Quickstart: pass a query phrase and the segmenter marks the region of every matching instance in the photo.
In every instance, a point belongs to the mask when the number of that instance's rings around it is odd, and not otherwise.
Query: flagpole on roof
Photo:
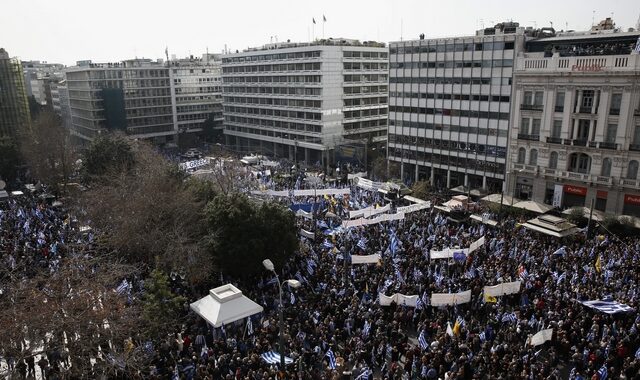
[[[326,18],[324,14],[323,15],[322,33],[322,39],[326,38],[325,37],[324,33],[324,29],[326,21]]]

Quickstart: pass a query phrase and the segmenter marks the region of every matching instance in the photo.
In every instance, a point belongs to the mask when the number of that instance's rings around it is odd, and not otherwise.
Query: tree
[[[89,147],[83,154],[83,174],[86,181],[91,181],[117,175],[126,172],[132,168],[135,162],[134,150],[132,146],[133,142],[118,134],[107,134],[100,136],[93,140]]]
[[[387,181],[395,178],[399,178],[400,174],[400,168],[398,163],[388,160],[384,157],[377,157],[373,162],[372,167],[372,171],[373,179],[377,181]]]
[[[240,193],[228,195],[221,194],[208,204],[205,211],[208,229],[208,240],[210,249],[216,269],[237,277],[246,277],[262,271],[261,261],[267,258],[271,259],[276,266],[282,266],[297,248],[298,241],[294,214],[279,204],[267,202],[259,206]]]
[[[428,182],[429,181],[418,181],[413,184],[413,185],[411,189],[412,190],[412,194],[413,196],[421,199],[425,199],[428,197],[429,193],[430,186]]]
[[[145,336],[158,340],[166,336],[168,332],[173,332],[180,328],[180,318],[183,313],[183,305],[187,302],[186,298],[173,293],[170,287],[168,276],[158,269],[151,271],[150,277],[145,282],[145,291],[142,300],[142,315],[144,323],[142,327]]]
[[[21,136],[21,146],[22,154],[33,178],[37,180],[48,184],[56,189],[67,182],[73,172],[75,157],[75,151],[71,143],[69,131],[64,128],[58,116],[51,112],[42,112],[35,121],[30,129]]]
[[[9,182],[14,181],[18,175],[18,169],[21,164],[21,158],[18,146],[14,140],[7,137],[0,137],[0,179]]]

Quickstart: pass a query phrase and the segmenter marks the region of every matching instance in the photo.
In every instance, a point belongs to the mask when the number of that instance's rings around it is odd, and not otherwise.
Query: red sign
[[[596,71],[601,71],[603,70],[603,66],[593,64],[595,65],[572,65],[571,71],[587,71],[591,72]]]
[[[582,196],[586,196],[587,192],[587,188],[585,187],[576,186],[570,185],[564,185],[563,189],[565,193]]]
[[[640,205],[640,195],[637,195],[625,194],[624,198],[624,202],[625,204]]]
[[[602,199],[607,199],[608,195],[608,191],[598,190],[596,196],[597,198]]]

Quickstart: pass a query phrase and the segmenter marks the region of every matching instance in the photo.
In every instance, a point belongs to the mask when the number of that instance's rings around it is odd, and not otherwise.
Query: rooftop
[[[292,42],[288,40],[285,42],[279,42],[266,44],[260,47],[249,48],[242,51],[243,52],[249,52],[284,49],[317,46],[344,46],[367,47],[371,47],[382,48],[386,46],[385,43],[373,41],[361,41],[353,39],[339,38],[328,38],[326,39],[320,39],[310,42]],[[229,53],[232,54],[239,54],[240,52],[236,50],[236,53]]]

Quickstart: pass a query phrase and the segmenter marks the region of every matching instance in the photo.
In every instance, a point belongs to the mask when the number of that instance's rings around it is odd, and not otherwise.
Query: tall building
[[[62,79],[62,71],[65,65],[38,61],[22,61],[22,66],[24,70],[25,82],[28,97],[33,97],[36,103],[51,110],[52,109],[51,88],[50,89],[51,84]]]
[[[176,145],[181,137],[184,141],[191,133],[202,133],[206,121],[210,116],[214,122],[220,123],[222,118],[220,112],[221,107],[219,65],[212,56],[204,59],[171,60],[167,63],[162,60],[136,59],[113,63],[94,63],[90,61],[80,61],[77,66],[66,69],[66,82],[71,114],[71,128],[74,135],[83,141],[91,140],[103,130],[120,130],[133,138],[148,139],[159,145]]]
[[[18,133],[24,128],[28,128],[30,121],[30,114],[21,63],[18,59],[10,58],[6,50],[0,47],[0,137],[5,137],[16,138]]]
[[[51,82],[50,87],[51,96],[52,102],[52,111],[57,114],[61,118],[63,126],[68,129],[71,129],[71,112],[69,100],[68,89],[66,82],[66,78],[56,82]]]
[[[612,23],[604,21],[593,31],[581,33],[563,33],[556,36],[529,41],[526,53],[517,58],[514,70],[514,100],[512,104],[512,131],[510,135],[507,185],[508,193],[522,199],[530,199],[563,208],[574,206],[586,206],[610,213],[640,216],[640,179],[638,172],[640,157],[640,55],[634,51],[640,32],[622,32],[613,28]]]
[[[527,31],[516,23],[502,23],[493,27],[480,30],[473,36],[431,39],[423,39],[390,43],[389,113],[388,160],[400,163],[402,178],[406,180],[429,180],[433,185],[447,188],[463,185],[500,192],[504,180],[511,99],[513,62],[518,52],[522,51]]]
[[[193,145],[200,138],[205,136],[218,142],[223,142],[223,124],[221,78],[221,60],[219,55],[213,54],[204,54],[202,58],[194,57],[179,59],[171,59],[170,64],[170,74],[172,103],[173,107],[174,124],[176,124],[180,139],[192,138],[191,144],[186,145]]]
[[[320,163],[324,166],[340,160],[346,151],[366,151],[366,144],[385,140],[387,123],[388,69],[388,49],[381,43],[341,39],[330,39],[307,43],[275,43],[223,56],[222,61],[224,120],[227,144],[242,151],[256,152],[313,164]],[[351,149],[341,149],[349,144]]]

